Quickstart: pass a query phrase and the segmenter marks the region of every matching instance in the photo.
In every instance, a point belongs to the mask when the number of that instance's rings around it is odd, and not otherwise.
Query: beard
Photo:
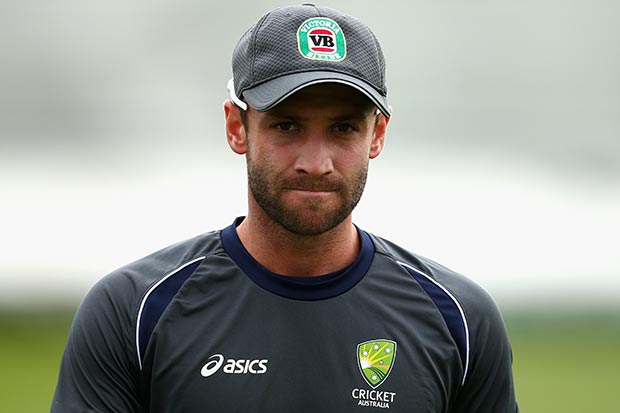
[[[269,159],[264,159],[260,162],[254,162],[248,150],[247,157],[248,184],[254,198],[258,204],[275,223],[294,234],[302,236],[312,236],[322,234],[334,228],[343,222],[352,212],[361,198],[366,183],[368,167],[368,161],[355,170],[349,179],[333,177],[332,175],[317,177],[307,175],[291,177],[284,177],[276,173],[271,166]],[[321,191],[332,191],[337,197],[337,204],[321,199],[306,198],[302,203],[285,202],[285,194],[292,189],[299,189]]]

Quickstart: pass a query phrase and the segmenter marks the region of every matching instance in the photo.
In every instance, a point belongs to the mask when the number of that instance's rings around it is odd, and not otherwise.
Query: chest
[[[445,412],[457,388],[461,373],[458,353],[440,316],[425,296],[414,288],[406,293],[394,295],[362,283],[344,295],[325,301],[300,301],[287,299],[268,293],[251,283],[241,282],[217,290],[196,285],[197,293],[173,301],[154,331],[146,354],[142,386],[151,411],[206,412],[269,411],[314,412],[319,411],[362,412],[383,409],[400,412]]]

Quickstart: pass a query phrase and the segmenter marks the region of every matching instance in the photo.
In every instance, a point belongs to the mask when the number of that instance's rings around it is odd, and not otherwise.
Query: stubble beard
[[[336,182],[330,178],[317,178],[306,176],[288,179],[282,178],[275,173],[266,159],[261,164],[255,163],[248,151],[247,158],[248,183],[252,194],[257,203],[269,217],[273,221],[286,230],[298,236],[315,236],[328,232],[343,222],[352,212],[360,200],[364,190],[367,178],[368,162],[358,169],[349,180],[340,180]],[[328,188],[336,193],[340,200],[336,207],[328,207],[320,200],[308,200],[303,208],[319,213],[312,219],[304,216],[303,212],[286,205],[283,201],[283,196],[288,188],[301,188],[310,189],[323,189]]]

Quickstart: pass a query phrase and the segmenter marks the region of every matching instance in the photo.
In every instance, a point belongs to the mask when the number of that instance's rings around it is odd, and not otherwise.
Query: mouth
[[[291,188],[290,191],[302,193],[312,195],[317,195],[330,194],[336,191],[329,189],[320,189],[310,188],[312,189],[306,188]]]
[[[303,196],[314,197],[322,197],[332,195],[340,191],[341,187],[339,183],[335,181],[321,180],[300,180],[288,183],[283,190],[299,194]]]

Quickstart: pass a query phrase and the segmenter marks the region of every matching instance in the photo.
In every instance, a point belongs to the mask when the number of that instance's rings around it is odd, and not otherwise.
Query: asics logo
[[[268,359],[255,360],[247,359],[226,359],[222,354],[215,354],[210,356],[207,363],[202,367],[200,372],[203,377],[209,377],[216,373],[223,367],[222,371],[227,374],[263,374],[267,372],[267,367]]]

